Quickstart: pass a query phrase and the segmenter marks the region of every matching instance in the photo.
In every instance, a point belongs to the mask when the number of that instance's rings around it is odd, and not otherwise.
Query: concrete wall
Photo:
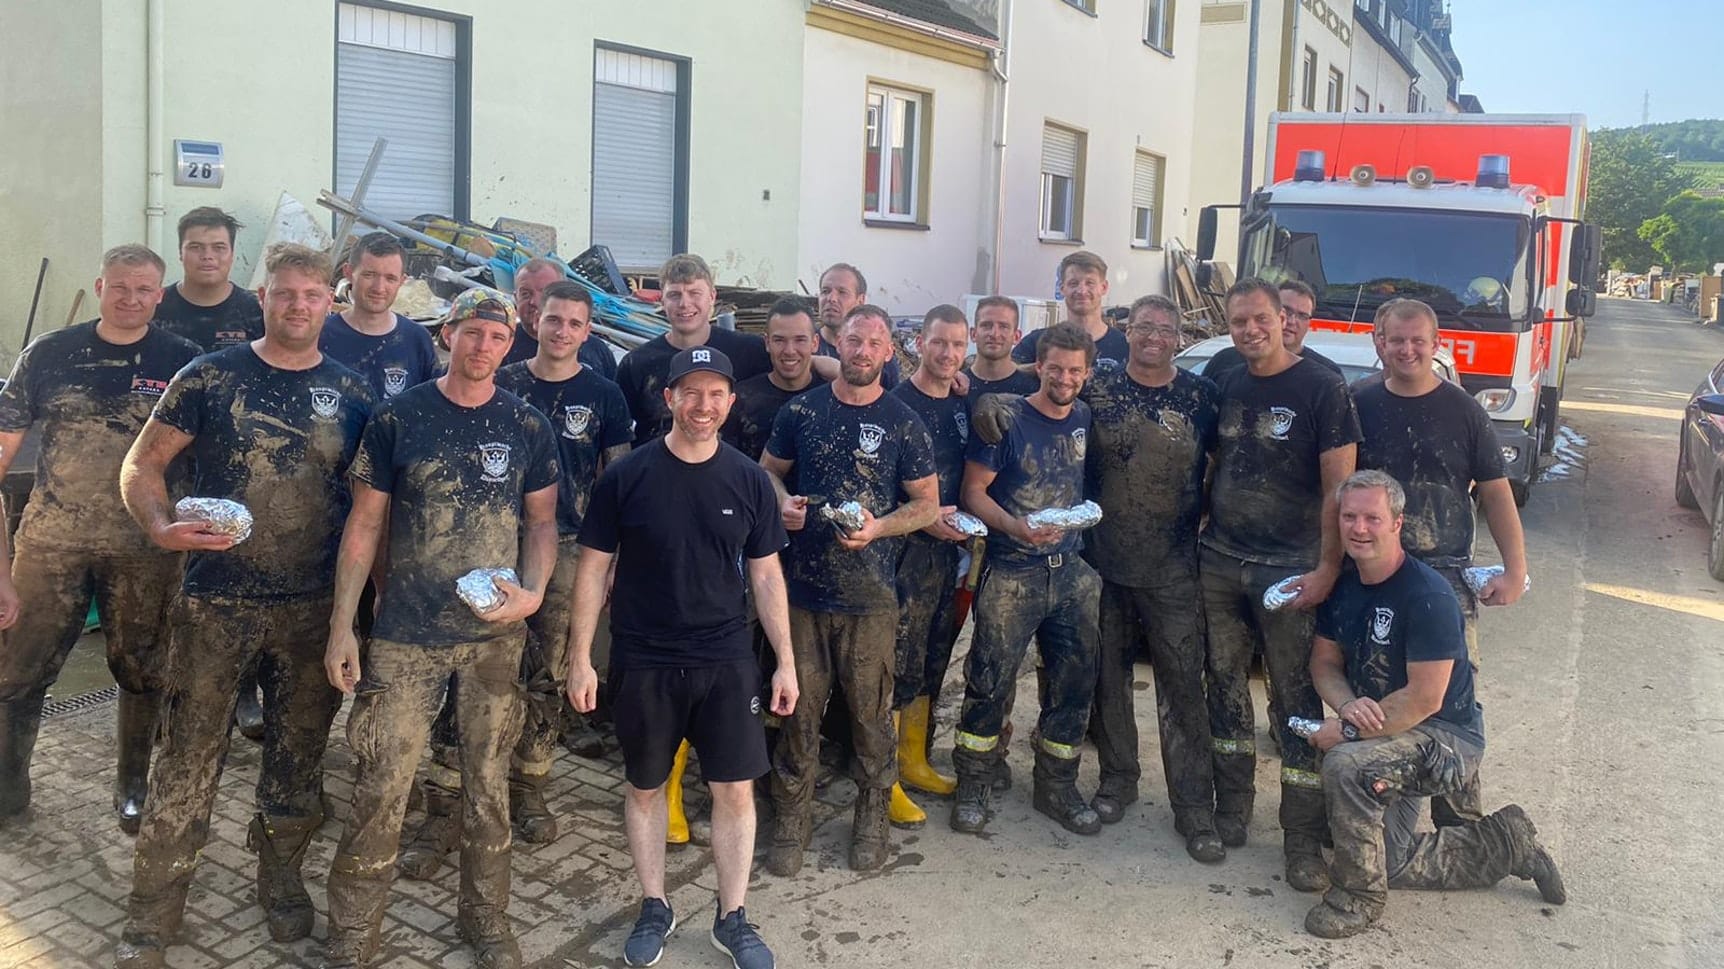
[[[1349,86],[1369,92],[1371,99],[1371,111],[1376,114],[1380,105],[1388,113],[1405,113],[1408,109],[1408,94],[1413,80],[1405,67],[1369,32],[1361,28],[1355,31],[1353,47],[1353,79]],[[1350,109],[1354,95],[1350,94],[1348,103]]]

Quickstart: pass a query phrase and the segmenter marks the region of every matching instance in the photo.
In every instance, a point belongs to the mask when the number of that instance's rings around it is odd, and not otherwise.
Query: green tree
[[[1705,198],[1692,191],[1686,191],[1669,200],[1658,216],[1644,222],[1638,229],[1638,236],[1663,258],[1672,270],[1709,271],[1712,264],[1724,260],[1724,198]]]
[[[1603,258],[1606,266],[1633,271],[1643,271],[1658,260],[1654,248],[1638,233],[1642,224],[1659,216],[1665,203],[1687,186],[1689,180],[1677,173],[1674,162],[1650,139],[1633,131],[1601,131],[1593,141],[1586,217],[1601,227],[1603,235]]]

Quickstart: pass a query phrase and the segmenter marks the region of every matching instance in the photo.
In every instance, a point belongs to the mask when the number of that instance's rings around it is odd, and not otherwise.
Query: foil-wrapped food
[[[1291,576],[1268,587],[1264,592],[1262,601],[1265,609],[1275,611],[1283,608],[1297,598],[1298,592],[1291,587],[1301,576]]]
[[[179,500],[175,506],[176,520],[183,522],[195,522],[203,524],[206,531],[232,537],[235,545],[250,537],[253,521],[252,515],[245,505],[229,499],[188,497]]]
[[[1505,568],[1499,564],[1494,566],[1471,567],[1463,570],[1463,579],[1475,596],[1482,594],[1483,590],[1491,581],[1505,573]],[[1530,591],[1531,582],[1529,574],[1525,581],[1523,592]]]
[[[1042,528],[1047,527],[1071,530],[1080,530],[1095,526],[1102,518],[1102,510],[1099,505],[1092,501],[1085,501],[1077,505],[1064,508],[1052,508],[1031,513],[1026,519],[1028,525],[1032,528]]]
[[[1317,719],[1312,719],[1290,716],[1287,722],[1288,727],[1291,732],[1302,738],[1308,739],[1322,728],[1324,721]]]
[[[862,506],[857,501],[847,501],[837,505],[827,504],[821,508],[821,515],[847,533],[853,533],[861,529],[865,523]]]
[[[967,536],[974,537],[985,537],[988,533],[988,527],[978,518],[962,511],[956,511],[947,519],[947,524],[955,530]]]
[[[456,581],[457,595],[477,614],[482,616],[500,606],[504,601],[504,595],[496,586],[493,580],[499,578],[518,584],[520,579],[513,568],[477,568],[463,575]]]

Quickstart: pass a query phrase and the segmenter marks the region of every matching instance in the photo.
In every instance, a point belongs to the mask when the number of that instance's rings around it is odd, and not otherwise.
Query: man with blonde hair
[[[1056,272],[1059,293],[1066,310],[1066,321],[1078,327],[1090,336],[1096,347],[1094,371],[1099,375],[1123,367],[1129,358],[1130,349],[1124,335],[1109,324],[1103,313],[1108,289],[1108,265],[1098,254],[1080,249],[1062,258]],[[1023,337],[1012,352],[1012,358],[1020,364],[1036,364],[1039,332],[1031,332]]]

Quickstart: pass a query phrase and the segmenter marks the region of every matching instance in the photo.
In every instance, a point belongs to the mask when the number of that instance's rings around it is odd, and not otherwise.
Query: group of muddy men
[[[1175,366],[1183,315],[1163,296],[1139,297],[1118,326],[1104,315],[1109,270],[1094,253],[1074,251],[1058,267],[1066,322],[1023,336],[1015,301],[932,308],[913,337],[915,369],[902,377],[892,323],[854,265],[835,264],[820,277],[818,304],[786,299],[773,307],[762,338],[714,326],[714,278],[698,255],[673,256],[658,276],[667,332],[617,359],[593,334],[593,298],[549,259],[520,267],[512,295],[472,288],[454,298],[439,335],[391,310],[407,270],[403,246],[383,232],[356,239],[338,271],[324,254],[286,243],[269,249],[256,295],[230,284],[236,221],[207,207],[178,223],[182,280],[164,287],[165,261],[138,244],[107,251],[96,284],[100,318],[41,336],[22,351],[0,397],[0,474],[37,433],[36,477],[0,589],[0,824],[26,824],[31,758],[45,699],[95,602],[119,692],[115,810],[137,847],[119,967],[160,967],[180,925],[235,721],[263,747],[248,847],[257,854],[256,897],[275,941],[308,937],[315,921],[302,861],[325,816],[324,747],[345,693],[354,773],[351,804],[327,879],[329,967],[371,964],[395,872],[426,879],[459,850],[458,932],[487,968],[521,964],[508,916],[511,839],[543,844],[559,833],[545,790],[559,741],[592,754],[594,724],[609,723],[624,757],[624,825],[644,898],[623,961],[654,965],[677,922],[664,892],[665,845],[690,839],[681,793],[691,747],[708,791],[718,899],[710,939],[741,969],[774,965],[742,905],[754,858],[757,790],[774,815],[764,866],[787,877],[805,864],[824,749],[857,784],[848,861],[860,871],[886,863],[890,829],[926,821],[906,789],[949,800],[952,829],[981,834],[1011,780],[1012,705],[1032,642],[1038,712],[1030,736],[1033,808],[1080,836],[1120,821],[1141,795],[1133,664],[1149,660],[1172,824],[1197,862],[1219,863],[1251,830],[1257,733],[1248,675],[1256,655],[1266,671],[1287,884],[1322,896],[1305,925],[1324,937],[1351,936],[1382,916],[1389,888],[1449,889],[1531,878],[1548,902],[1565,898],[1555,866],[1520,807],[1482,812],[1483,721],[1475,695],[1477,606],[1514,603],[1527,583],[1522,531],[1489,418],[1472,396],[1433,372],[1439,321],[1423,302],[1388,301],[1374,318],[1381,373],[1353,384],[1304,342],[1316,296],[1303,282],[1240,281],[1224,301],[1233,344],[1197,375]],[[948,778],[930,763],[932,712],[967,615],[973,618]],[[1476,504],[1487,521],[1504,568],[1479,590],[1469,586]],[[251,514],[250,534],[175,509],[182,496],[238,502]],[[423,825],[402,844],[402,827],[427,745]],[[1100,786],[1079,792],[1080,749],[1095,746]],[[1089,500],[1102,510],[1092,528],[1057,513]],[[478,591],[467,573],[506,567]],[[331,313],[337,274],[350,307]],[[1322,722],[1308,738],[1288,718]]]

